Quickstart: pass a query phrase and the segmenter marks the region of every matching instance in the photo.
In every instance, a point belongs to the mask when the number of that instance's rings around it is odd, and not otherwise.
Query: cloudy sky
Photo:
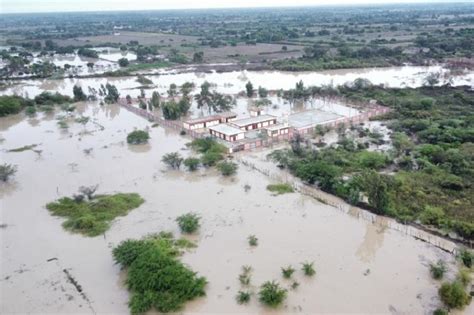
[[[0,13],[30,12],[53,12],[76,11],[128,10],[147,10],[197,8],[215,8],[238,7],[264,7],[287,6],[329,5],[334,4],[352,4],[361,3],[365,4],[398,3],[440,2],[450,2],[450,0],[199,0],[114,0],[0,0]],[[474,2],[474,0],[464,0],[464,2]],[[459,0],[455,2],[460,2],[463,0]]]

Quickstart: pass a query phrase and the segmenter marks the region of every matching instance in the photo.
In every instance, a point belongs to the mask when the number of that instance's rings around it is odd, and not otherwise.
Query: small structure
[[[206,128],[220,124],[229,122],[236,118],[237,114],[230,112],[221,113],[209,116],[192,119],[183,122],[183,128],[190,130],[194,130],[204,128]]]
[[[256,116],[243,119],[233,120],[231,124],[242,130],[246,131],[251,130],[264,128],[268,126],[276,124],[277,120],[276,116],[268,115],[258,115],[260,116]]]
[[[239,140],[243,140],[245,137],[245,131],[244,131],[229,124],[225,123],[226,124],[221,124],[209,127],[209,130],[211,135],[223,140],[231,142],[234,142]]]
[[[266,130],[268,138],[269,137],[277,137],[281,135],[284,135],[289,133],[289,128],[290,128],[288,124],[284,124],[283,123],[279,124],[275,124],[264,128]]]

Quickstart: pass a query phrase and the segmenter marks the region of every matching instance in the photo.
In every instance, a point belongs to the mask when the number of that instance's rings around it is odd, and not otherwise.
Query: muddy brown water
[[[85,127],[70,120],[69,130],[59,130],[54,114],[40,114],[34,119],[18,115],[0,119],[0,147],[1,161],[18,165],[18,171],[10,183],[0,185],[1,223],[8,225],[1,229],[0,313],[127,314],[128,293],[123,283],[125,275],[113,261],[111,251],[120,241],[162,231],[171,231],[179,236],[175,217],[192,210],[202,215],[202,226],[196,238],[198,247],[182,256],[182,261],[208,279],[207,296],[187,304],[183,313],[219,314],[228,313],[294,313],[303,314],[326,313],[394,313],[429,314],[440,305],[437,296],[438,283],[430,278],[428,264],[443,258],[449,265],[448,277],[453,278],[456,267],[454,257],[447,252],[398,231],[387,228],[376,219],[372,222],[322,203],[310,197],[297,193],[274,196],[265,189],[272,179],[241,163],[237,175],[231,178],[223,178],[213,170],[204,170],[194,173],[167,170],[160,159],[165,153],[179,151],[185,156],[192,154],[184,145],[190,140],[163,128],[150,128],[151,142],[144,146],[130,146],[125,143],[126,134],[136,128],[147,128],[152,124],[116,105],[101,106],[91,103],[78,106],[78,112],[92,118]],[[62,196],[71,196],[81,185],[99,184],[99,193],[139,192],[146,201],[141,207],[114,221],[106,235],[90,238],[67,232],[61,226],[63,219],[51,216],[43,205]],[[287,288],[292,283],[282,279],[280,268],[291,264],[298,270],[294,277],[300,284],[299,289],[288,291],[288,298],[281,309],[270,310],[262,306],[254,296],[248,306],[237,305],[235,294],[241,289],[238,278],[242,265],[252,265],[252,289],[255,293],[260,284],[268,280],[277,280]],[[303,277],[299,263],[313,260],[318,274],[313,278]],[[31,144],[38,144],[35,150],[9,154],[7,150]],[[259,239],[258,247],[250,249],[245,238],[254,233]],[[266,152],[248,154],[255,163],[269,163],[262,159]],[[65,271],[81,286],[83,296],[69,280]],[[472,306],[460,313],[472,314]],[[243,191],[246,184],[252,186],[248,192]],[[91,149],[88,156],[83,149]]]

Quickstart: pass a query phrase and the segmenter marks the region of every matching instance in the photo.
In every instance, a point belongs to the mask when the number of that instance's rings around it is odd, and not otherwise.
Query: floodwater
[[[174,83],[179,86],[186,82],[194,82],[198,92],[199,87],[205,80],[213,84],[212,88],[221,93],[230,94],[236,94],[245,90],[245,85],[248,81],[252,82],[255,89],[261,86],[270,90],[288,89],[294,88],[296,83],[302,80],[306,86],[341,85],[353,81],[358,78],[365,78],[376,84],[383,84],[390,87],[418,87],[422,85],[424,79],[428,74],[438,72],[448,74],[447,70],[439,66],[424,67],[406,66],[405,67],[371,68],[348,70],[337,70],[317,72],[250,71],[239,71],[220,73],[176,73],[172,70],[161,70],[155,75],[148,76],[154,83],[149,87],[164,95],[169,88],[170,84]],[[88,87],[99,89],[100,85],[108,83],[116,85],[123,97],[128,94],[134,97],[140,95],[141,84],[136,81],[136,77],[105,77],[103,78],[68,78],[56,80],[45,79],[39,80],[23,80],[12,82],[14,84],[4,90],[2,94],[14,94],[33,97],[45,90],[68,95],[72,95],[73,85],[81,85],[86,92]],[[466,85],[474,87],[474,72],[467,71],[452,77],[451,85]],[[149,97],[152,93],[150,89],[146,89],[145,93]],[[440,83],[446,83],[446,79],[442,79]]]
[[[194,211],[202,216],[202,226],[196,239],[198,247],[181,257],[184,262],[208,279],[207,296],[187,304],[184,313],[220,314],[241,313],[296,313],[301,314],[353,312],[357,313],[429,314],[440,305],[437,298],[438,283],[430,278],[428,264],[443,258],[448,264],[448,277],[453,277],[456,266],[452,255],[434,246],[387,227],[384,218],[373,216],[374,220],[366,220],[353,211],[345,212],[299,193],[274,196],[265,189],[272,179],[241,163],[238,174],[232,178],[223,178],[213,170],[204,170],[194,173],[167,170],[160,157],[169,152],[179,151],[184,156],[192,154],[184,145],[190,140],[164,128],[150,128],[151,142],[144,146],[130,146],[125,143],[126,134],[136,128],[149,128],[152,124],[116,105],[89,104],[78,105],[76,116],[82,115],[91,117],[91,121],[84,126],[69,119],[69,129],[63,130],[57,126],[56,114],[39,114],[33,118],[26,118],[22,114],[0,119],[0,152],[2,161],[17,165],[18,171],[11,182],[0,186],[1,222],[7,226],[0,229],[1,254],[0,287],[0,313],[127,314],[128,292],[123,284],[124,274],[112,260],[111,249],[126,238],[140,238],[149,233],[171,231],[180,235],[174,219],[185,212]],[[43,205],[60,197],[75,194],[79,186],[99,184],[99,193],[139,192],[146,201],[143,205],[115,221],[104,236],[90,238],[67,232],[61,226],[63,219],[51,216]],[[292,264],[297,270],[294,277],[301,285],[295,290],[289,290],[287,299],[281,309],[272,311],[262,306],[253,295],[251,304],[244,306],[236,304],[235,295],[240,289],[238,278],[242,265],[252,265],[252,287],[254,291],[264,281],[276,279],[286,288],[292,283],[282,279],[280,268]],[[299,268],[303,261],[314,261],[318,274],[313,278],[305,278]],[[271,167],[264,157],[268,151],[235,156]],[[10,153],[6,150],[37,143],[34,151]],[[259,239],[258,247],[250,249],[245,238],[254,233]],[[64,269],[82,286],[82,296],[68,280]],[[244,189],[246,184],[252,187],[247,193]],[[463,313],[472,314],[472,306]],[[90,154],[85,154],[84,149],[92,149]]]

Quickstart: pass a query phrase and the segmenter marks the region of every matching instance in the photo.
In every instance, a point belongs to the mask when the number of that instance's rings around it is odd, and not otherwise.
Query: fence
[[[391,109],[386,107],[380,106],[374,106],[373,108],[367,111],[363,112],[358,115],[353,116],[349,117],[344,117],[336,120],[330,121],[316,125],[295,129],[295,132],[303,136],[314,132],[316,127],[319,126],[327,127],[331,128],[335,128],[341,125],[346,125],[357,124],[368,120],[373,117],[380,115],[385,114],[391,111]]]
[[[390,112],[389,108],[376,105],[378,106],[372,106],[372,108],[368,111],[363,112],[356,116],[346,117],[313,126],[311,126],[304,128],[290,128],[288,134],[284,134],[274,137],[262,138],[251,140],[247,140],[235,144],[231,144],[231,152],[250,150],[263,147],[266,147],[286,141],[290,140],[295,133],[304,136],[311,135],[317,126],[325,126],[331,128],[335,128],[341,125],[347,125],[360,123],[366,121],[372,117]],[[179,131],[185,130],[187,135],[188,135],[195,139],[210,136],[210,134],[201,133],[193,130],[184,129],[182,121],[176,120],[167,120],[152,113],[145,109],[134,107],[131,103],[137,100],[128,100],[125,98],[121,98],[117,101],[119,105],[136,114],[150,121],[158,122],[160,125]]]
[[[394,219],[375,214],[361,208],[349,205],[343,200],[333,195],[324,192],[315,187],[304,183],[300,180],[285,171],[285,176],[281,175],[274,172],[269,169],[258,166],[248,160],[242,155],[238,155],[235,159],[244,165],[253,169],[277,182],[290,184],[294,189],[302,194],[313,198],[323,203],[331,206],[358,219],[368,221],[381,227],[398,231],[404,234],[423,241],[453,254],[457,254],[458,248],[455,242],[430,233],[414,226],[403,224],[398,222]]]

